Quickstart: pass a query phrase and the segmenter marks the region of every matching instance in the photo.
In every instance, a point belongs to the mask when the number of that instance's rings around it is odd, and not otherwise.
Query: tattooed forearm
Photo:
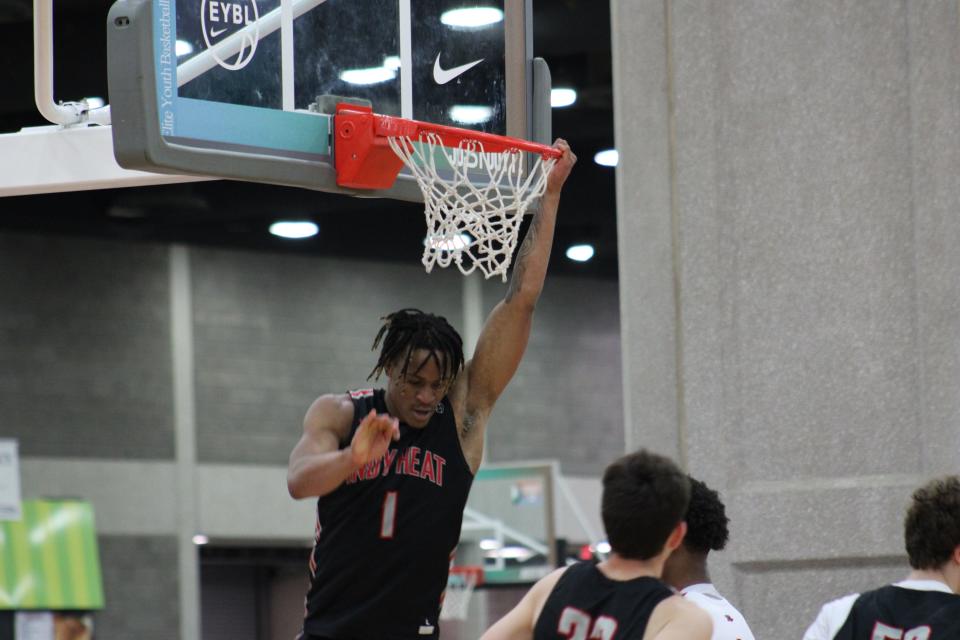
[[[539,231],[542,218],[542,209],[534,215],[518,254],[505,300],[509,303],[520,288],[523,281],[527,265],[528,257],[533,251]]]

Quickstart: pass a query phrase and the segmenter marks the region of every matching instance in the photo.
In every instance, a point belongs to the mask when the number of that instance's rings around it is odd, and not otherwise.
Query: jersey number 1
[[[594,620],[586,613],[573,607],[568,606],[561,612],[558,628],[558,632],[570,640],[612,640],[617,628],[616,620],[608,616],[599,616]]]
[[[385,494],[382,512],[380,534],[380,539],[392,539],[394,535],[395,521],[397,505],[397,491],[389,491]]]

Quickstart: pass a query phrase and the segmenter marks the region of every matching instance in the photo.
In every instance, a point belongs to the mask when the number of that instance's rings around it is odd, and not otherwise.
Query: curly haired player
[[[707,559],[709,552],[722,550],[726,545],[729,535],[725,507],[718,494],[701,481],[690,477],[691,487],[691,497],[685,518],[687,525],[687,533],[681,545],[666,561],[662,578],[665,582],[679,591],[688,600],[693,602],[710,613],[713,620],[713,631],[712,640],[754,640],[753,634],[741,613],[715,589],[708,574]]]

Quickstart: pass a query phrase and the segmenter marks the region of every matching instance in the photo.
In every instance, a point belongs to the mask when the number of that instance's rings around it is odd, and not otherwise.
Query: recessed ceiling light
[[[308,221],[279,221],[272,224],[269,229],[271,234],[281,237],[291,239],[300,239],[315,236],[319,230],[318,226],[314,222]]]
[[[477,28],[487,26],[499,22],[503,20],[503,11],[497,8],[489,7],[472,7],[449,10],[441,14],[441,22],[447,26],[461,28]]]
[[[472,244],[473,240],[470,236],[464,233],[460,233],[453,236],[449,236],[440,234],[429,236],[424,239],[424,245],[436,249],[443,251],[452,251],[465,249]]]
[[[382,66],[367,68],[346,70],[340,73],[340,79],[348,83],[356,85],[368,85],[375,84],[392,80],[396,77],[396,70]]]
[[[197,534],[192,537],[193,544],[198,545],[204,545],[208,543],[210,539],[205,535],[201,534]]]
[[[575,90],[570,88],[555,88],[551,90],[551,107],[558,108],[569,106],[575,103],[577,98],[577,94]]]
[[[615,167],[618,163],[618,151],[615,149],[608,149],[596,153],[593,160],[598,164],[604,166]]]
[[[493,115],[493,108],[488,106],[476,105],[455,105],[450,108],[449,113],[450,117],[455,121],[462,124],[480,124],[489,121]]]
[[[193,45],[191,43],[184,40],[177,39],[175,46],[175,51],[177,58],[192,53],[194,49]]]
[[[605,541],[597,543],[596,548],[597,552],[603,554],[607,554],[611,552],[611,545]]]
[[[566,252],[566,257],[571,260],[579,262],[585,262],[590,260],[594,254],[594,249],[592,245],[588,244],[577,244],[569,247]]]

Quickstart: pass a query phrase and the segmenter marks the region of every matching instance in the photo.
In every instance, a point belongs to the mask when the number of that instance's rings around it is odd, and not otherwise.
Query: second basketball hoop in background
[[[337,109],[335,125],[335,154],[338,186],[373,189],[389,187],[405,164],[417,181],[424,198],[427,230],[422,261],[428,272],[437,264],[444,268],[453,263],[466,275],[479,268],[487,278],[498,275],[506,281],[523,217],[545,190],[548,175],[560,153],[552,147],[505,136],[375,114],[368,107],[342,104]]]
[[[476,587],[483,582],[483,568],[479,566],[453,566],[450,570],[448,581],[444,594],[440,616],[440,620],[467,620],[470,600]]]

